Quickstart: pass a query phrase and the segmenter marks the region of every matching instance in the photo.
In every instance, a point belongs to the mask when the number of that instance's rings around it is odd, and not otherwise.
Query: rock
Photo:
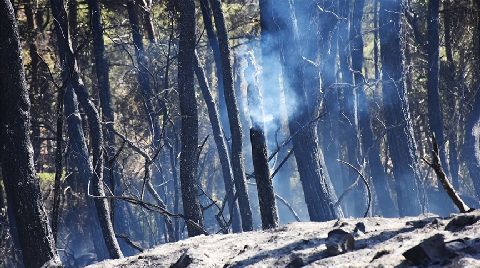
[[[352,251],[354,250],[355,246],[355,239],[353,235],[341,229],[334,229],[328,233],[328,237],[326,241],[327,253],[331,255],[337,255]]]
[[[456,255],[447,250],[444,240],[444,236],[441,234],[437,234],[424,240],[418,245],[410,249],[403,253],[403,256],[409,261],[415,265],[422,265],[441,264],[450,259]]]
[[[293,256],[290,263],[285,267],[290,268],[297,268],[306,266],[304,261],[301,257],[297,256]]]
[[[366,233],[366,227],[364,223],[363,222],[359,222],[357,223],[356,223],[355,227],[354,232],[359,232]]]
[[[191,257],[186,253],[183,253],[177,261],[177,262],[170,266],[170,268],[185,268],[189,266],[193,261]]]
[[[455,217],[449,222],[445,228],[445,230],[453,232],[456,232],[461,230],[468,226],[475,224],[476,222],[480,220],[480,215],[476,214],[463,214]]]

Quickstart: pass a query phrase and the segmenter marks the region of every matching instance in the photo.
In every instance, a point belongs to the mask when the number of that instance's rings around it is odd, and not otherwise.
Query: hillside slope
[[[162,245],[139,255],[117,260],[111,260],[89,266],[93,267],[179,267],[325,267],[350,267],[383,266],[436,265],[454,267],[480,267],[480,211],[475,211],[468,214],[454,215],[449,218],[440,218],[430,215],[406,218],[378,218],[348,219],[319,223],[306,222],[290,224],[274,230],[222,235],[202,236],[188,239],[175,243]],[[335,244],[335,240],[327,239],[328,233],[336,228],[336,238],[350,237],[348,233],[352,234],[355,240],[354,250],[346,253],[334,256],[327,249],[326,244]],[[412,248],[407,255],[409,260],[402,254]],[[337,231],[341,228],[345,233]]]

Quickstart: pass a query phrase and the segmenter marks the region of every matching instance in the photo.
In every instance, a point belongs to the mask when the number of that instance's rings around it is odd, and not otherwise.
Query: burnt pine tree
[[[380,46],[382,66],[382,92],[389,154],[393,164],[393,174],[395,182],[399,212],[400,216],[417,215],[420,213],[420,205],[418,199],[418,191],[416,181],[415,161],[414,156],[415,145],[411,139],[411,135],[412,131],[410,123],[408,103],[407,95],[404,87],[403,64],[403,53],[401,35],[401,23],[402,5],[401,0],[380,0],[379,24]]]
[[[230,215],[232,219],[232,229],[235,234],[242,231],[238,206],[234,194],[234,187],[233,174],[229,157],[227,144],[224,138],[221,126],[219,112],[212,93],[210,90],[205,73],[199,62],[198,56],[195,52],[194,65],[195,63],[195,74],[204,99],[207,107],[210,122],[214,138],[218,153],[220,163],[222,167],[222,171],[226,195],[226,199],[228,203]]]
[[[66,89],[65,100],[65,114],[71,117],[67,120],[70,137],[82,156],[77,157],[77,161],[81,161],[83,166],[79,167],[79,171],[83,173],[83,183],[85,192],[90,194],[89,184],[92,189],[91,193],[94,197],[96,212],[106,247],[111,258],[121,258],[123,255],[120,249],[113,229],[108,202],[104,197],[105,195],[103,176],[103,137],[102,128],[98,111],[93,103],[89,98],[89,94],[80,77],[80,71],[78,67],[75,55],[72,49],[67,17],[63,0],[51,0],[52,14],[54,18],[54,30],[57,41],[60,60],[62,67],[62,79]],[[92,155],[93,163],[90,163],[82,128],[78,113],[77,101],[81,104],[86,114],[89,126],[92,150]],[[87,200],[93,197],[87,196]],[[84,156],[86,159],[79,159]]]
[[[367,169],[372,180],[377,198],[378,205],[383,215],[390,217],[395,216],[394,203],[390,194],[387,176],[384,171],[380,156],[380,143],[376,142],[371,124],[372,117],[369,109],[370,104],[365,91],[364,77],[362,73],[363,68],[364,56],[363,50],[364,44],[362,32],[362,22],[365,0],[355,0],[353,7],[350,33],[351,65],[354,75],[354,84],[356,89],[358,110],[358,126],[360,137],[362,155],[367,158],[368,164]]]
[[[197,173],[198,129],[198,115],[194,84],[195,31],[195,5],[193,0],[185,0],[178,3],[179,19],[179,36],[178,73],[178,81],[181,121],[181,143],[180,166],[180,177],[183,207],[184,212],[187,222],[186,222],[188,233],[190,237],[202,234],[203,217],[197,193],[197,182],[196,177]]]
[[[226,26],[220,0],[211,0],[211,5],[216,27],[221,59],[223,76],[225,101],[226,103],[231,135],[231,158],[235,185],[242,222],[242,227],[244,231],[249,231],[253,230],[253,225],[252,214],[250,206],[246,183],[243,151],[242,128],[239,116],[239,111],[236,96],[233,85],[233,73],[230,58],[230,50]]]
[[[290,132],[293,137],[293,148],[308,210],[311,221],[324,221],[331,220],[343,215],[342,211],[333,206],[338,201],[332,185],[325,172],[323,164],[323,159],[318,142],[317,133],[317,129],[311,124],[316,120],[309,106],[304,86],[304,82],[305,78],[303,68],[303,61],[300,48],[300,40],[296,28],[294,11],[291,1],[280,1],[274,5],[275,12],[272,12],[278,16],[274,19],[280,29],[279,40],[279,44],[283,68],[284,86],[287,95],[296,100],[297,104],[296,107],[289,107],[289,126]]]
[[[21,248],[25,267],[40,267],[47,265],[59,264],[59,259],[56,251],[52,234],[41,199],[39,181],[34,168],[32,146],[29,135],[30,127],[30,105],[21,54],[17,24],[10,0],[1,0],[0,5],[0,54],[1,58],[0,67],[0,135],[2,177],[8,199],[8,210],[13,212],[16,224],[17,235]]]

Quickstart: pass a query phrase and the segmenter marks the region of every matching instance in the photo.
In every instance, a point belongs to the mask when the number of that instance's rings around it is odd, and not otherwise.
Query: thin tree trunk
[[[408,100],[404,86],[403,69],[403,50],[401,44],[401,31],[400,16],[402,12],[401,0],[381,1],[379,18],[380,24],[380,43],[382,66],[382,80],[383,90],[382,90],[385,115],[385,122],[387,129],[388,148],[393,165],[393,175],[395,179],[398,205],[400,216],[417,215],[420,213],[420,205],[418,199],[418,192],[416,180],[415,161],[414,157],[415,151],[415,145],[411,139],[412,132],[409,115]]]
[[[75,97],[77,97],[87,116],[90,131],[90,135],[92,147],[93,163],[91,175],[92,195],[97,196],[94,200],[100,225],[102,230],[104,241],[111,258],[121,258],[123,255],[120,249],[114,232],[109,210],[108,201],[102,197],[105,195],[103,177],[103,135],[98,112],[96,108],[89,98],[88,93],[80,77],[79,71],[74,53],[71,46],[66,11],[65,13],[63,0],[51,0],[52,12],[55,21],[54,28],[58,44],[60,59],[62,66],[62,79],[65,81],[67,90],[67,99],[75,101]],[[85,144],[85,139],[81,140],[78,141]],[[74,108],[72,112],[76,112]]]
[[[217,89],[219,108],[219,112],[223,130],[224,134],[224,138],[230,138],[231,134],[230,130],[228,113],[227,108],[225,96],[223,67],[222,66],[222,60],[219,43],[217,36],[214,30],[214,25],[212,19],[212,12],[210,6],[209,0],[200,0],[200,8],[202,13],[202,17],[207,35],[208,41],[214,57],[216,75],[217,77]]]
[[[428,3],[427,30],[428,41],[427,46],[428,61],[427,80],[428,104],[428,114],[431,131],[435,134],[440,150],[440,157],[442,166],[446,171],[447,176],[449,175],[445,149],[445,140],[443,132],[444,127],[443,122],[439,86],[439,69],[440,57],[439,59],[440,41],[439,31],[440,25],[439,11],[440,5],[440,0],[429,0]]]
[[[180,15],[179,20],[179,30],[180,38],[179,42],[178,69],[178,83],[180,104],[181,124],[181,138],[180,171],[180,178],[183,206],[184,213],[187,219],[186,225],[190,237],[202,234],[198,227],[203,225],[203,217],[197,193],[196,177],[197,173],[198,129],[198,116],[197,105],[195,96],[194,81],[195,32],[195,5],[193,0],[185,0],[178,3],[179,11]]]
[[[450,105],[450,108],[454,110],[447,113],[454,115],[450,119],[451,124],[450,124],[449,153],[448,159],[453,187],[458,190],[460,185],[459,176],[459,169],[457,143],[458,144],[457,134],[458,126],[454,123],[458,121],[458,112],[456,107],[457,101],[455,92],[461,87],[456,84],[456,72],[455,63],[453,57],[453,51],[452,46],[453,42],[452,37],[452,25],[451,12],[452,5],[450,0],[446,0],[443,5],[444,7],[444,25],[445,47],[445,52],[447,60],[448,75],[447,77],[448,97]]]
[[[222,168],[224,182],[226,194],[226,199],[229,205],[230,217],[232,217],[232,229],[234,233],[242,232],[240,217],[237,203],[234,196],[235,191],[234,187],[233,174],[232,170],[226,142],[225,141],[221,127],[218,110],[213,96],[208,85],[206,76],[203,69],[200,65],[197,54],[195,54],[195,73],[204,99],[207,106],[210,121],[218,153],[219,158]]]
[[[211,4],[216,27],[217,31],[223,74],[225,101],[227,106],[228,116],[232,141],[232,148],[231,152],[233,173],[236,191],[238,198],[239,207],[242,220],[242,227],[244,231],[249,231],[253,230],[253,223],[246,182],[243,154],[243,149],[242,130],[236,96],[233,86],[233,77],[232,68],[230,60],[230,51],[226,26],[220,0],[211,0]]]
[[[29,113],[30,105],[23,67],[17,24],[11,2],[7,0],[1,0],[0,5],[0,40],[4,40],[0,45],[0,102],[0,143],[3,149],[1,156],[3,182],[6,188],[6,192],[9,197],[8,210],[13,212],[16,224],[16,229],[20,244],[22,251],[25,267],[41,267],[60,263],[55,247],[54,241],[44,208],[41,202],[41,195],[39,181],[34,168],[32,146],[29,135],[30,127]]]

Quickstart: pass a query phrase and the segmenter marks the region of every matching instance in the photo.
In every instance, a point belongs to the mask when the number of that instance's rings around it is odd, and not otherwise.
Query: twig
[[[370,210],[372,196],[370,187],[368,182],[363,174],[355,167],[351,164],[345,161],[338,159],[337,160],[337,161],[344,164],[354,170],[359,176],[353,184],[348,187],[340,197],[337,202],[334,206],[337,207],[340,203],[340,202],[343,198],[347,192],[351,190],[358,184],[359,178],[361,178],[366,186],[367,190],[368,196],[367,208],[364,214],[364,217],[367,217]]]

